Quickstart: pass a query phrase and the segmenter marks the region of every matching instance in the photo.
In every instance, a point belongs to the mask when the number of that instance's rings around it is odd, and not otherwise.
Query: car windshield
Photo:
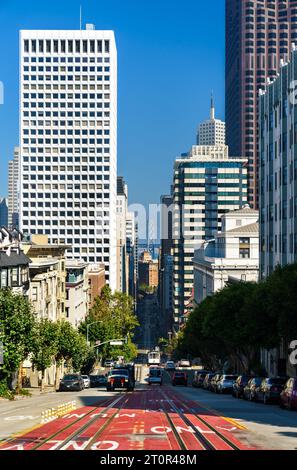
[[[65,375],[63,378],[63,380],[78,380],[79,377],[76,375]]]
[[[226,380],[236,380],[237,376],[233,375],[227,375],[223,377],[225,381]]]
[[[161,371],[157,369],[152,369],[154,370],[150,370],[150,372],[149,372],[151,377],[160,377],[161,375]]]
[[[85,375],[80,376],[84,379],[88,379],[90,378],[86,375]]]
[[[124,375],[128,376],[129,374],[128,370],[120,369],[115,369],[117,370],[113,370],[111,373],[111,375],[117,376],[117,375],[121,376],[119,375]]]

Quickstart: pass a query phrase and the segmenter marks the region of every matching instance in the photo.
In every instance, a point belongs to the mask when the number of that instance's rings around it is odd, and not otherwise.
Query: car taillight
[[[122,385],[123,384],[125,383],[125,379],[123,377],[121,380]]]
[[[114,383],[114,378],[111,378],[110,381],[112,383]]]

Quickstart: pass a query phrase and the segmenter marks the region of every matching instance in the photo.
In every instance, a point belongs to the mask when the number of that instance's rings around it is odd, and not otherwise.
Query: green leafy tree
[[[58,350],[59,325],[47,319],[41,319],[38,323],[36,330],[36,334],[33,349],[32,361],[36,369],[41,372],[42,376],[41,385],[41,390],[45,389],[44,388],[45,371],[52,365]]]
[[[0,340],[3,344],[4,352],[4,363],[1,370],[1,380],[8,384],[11,389],[12,386],[11,379],[16,372],[21,369],[21,364],[32,350],[34,339],[35,316],[28,301],[24,296],[15,294],[10,290],[0,290]],[[18,380],[18,389],[20,386],[20,380]]]
[[[94,344],[97,340],[101,343],[115,339],[122,339],[127,338],[128,341],[121,347],[116,347],[106,343],[98,348],[98,353],[104,357],[112,357],[123,356],[128,359],[134,355],[135,349],[132,345],[132,341],[134,333],[134,329],[138,326],[138,320],[134,313],[134,308],[133,299],[129,296],[125,294],[117,292],[113,294],[108,286],[105,286],[100,296],[96,298],[93,306],[89,313],[88,317],[84,323],[82,323],[79,329],[82,334],[86,335],[87,325],[93,324],[89,328],[89,341]]]

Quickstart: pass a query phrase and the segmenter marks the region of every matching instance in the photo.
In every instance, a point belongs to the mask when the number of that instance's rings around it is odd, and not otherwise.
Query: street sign
[[[112,346],[119,346],[123,345],[123,341],[111,341],[110,344]]]

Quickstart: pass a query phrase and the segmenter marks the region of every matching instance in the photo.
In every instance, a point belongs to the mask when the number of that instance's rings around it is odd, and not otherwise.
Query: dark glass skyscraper
[[[297,41],[297,0],[226,0],[226,137],[231,155],[241,155],[248,158],[248,201],[252,207],[258,207],[258,93],[259,88],[265,88],[266,79],[277,75],[281,59],[288,60],[290,52],[290,43]]]

